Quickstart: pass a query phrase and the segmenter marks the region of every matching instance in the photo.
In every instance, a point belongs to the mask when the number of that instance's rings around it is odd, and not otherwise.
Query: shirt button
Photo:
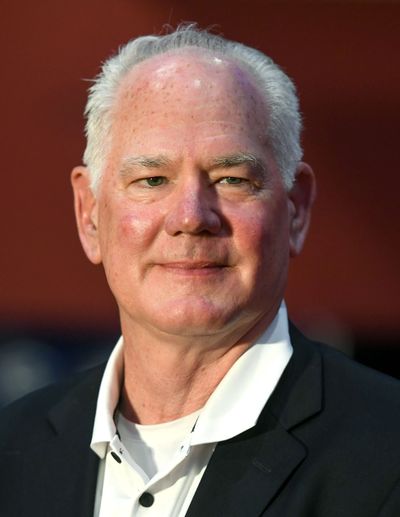
[[[154,502],[154,497],[151,493],[147,492],[145,492],[140,496],[139,501],[138,499],[140,505],[144,507],[151,507]]]
[[[117,463],[121,463],[122,461],[120,457],[113,451],[111,451],[111,455]]]

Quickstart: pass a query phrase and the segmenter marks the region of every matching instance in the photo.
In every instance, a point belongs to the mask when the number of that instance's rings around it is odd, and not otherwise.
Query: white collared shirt
[[[201,410],[176,421],[154,426],[138,426],[134,429],[144,438],[161,433],[171,436],[171,444],[179,445],[168,461],[164,461],[156,473],[143,470],[135,458],[134,440],[122,439],[129,430],[127,422],[122,422],[125,432],[117,433],[114,417],[119,399],[123,373],[123,339],[119,340],[110,357],[101,383],[97,405],[91,447],[101,459],[99,470],[94,517],[184,517],[217,443],[237,435],[253,427],[280,378],[292,354],[286,308],[283,302],[276,317],[262,336],[234,363]],[[178,444],[173,443],[179,433],[181,437]]]

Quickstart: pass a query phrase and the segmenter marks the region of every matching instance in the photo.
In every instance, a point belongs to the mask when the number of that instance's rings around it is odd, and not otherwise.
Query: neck
[[[236,361],[264,331],[273,319],[274,315],[262,319],[245,332],[238,330],[227,335],[186,337],[176,336],[167,338],[136,326],[122,326],[124,341],[124,382],[121,395],[120,409],[125,417],[134,422],[144,424],[155,424],[174,420],[189,414],[203,407],[222,379]]]

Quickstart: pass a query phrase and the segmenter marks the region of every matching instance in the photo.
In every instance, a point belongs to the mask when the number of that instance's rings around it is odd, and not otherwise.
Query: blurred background
[[[1,185],[0,324],[0,406],[30,390],[105,359],[118,335],[118,315],[100,267],[94,267],[85,259],[76,234],[69,177],[72,167],[80,163],[84,148],[83,115],[89,79],[98,74],[100,62],[133,36],[161,32],[163,25],[191,21],[262,50],[278,62],[297,84],[305,123],[304,141],[305,159],[314,167],[320,190],[308,242],[302,256],[293,261],[286,298],[292,319],[307,333],[343,350],[358,360],[400,378],[399,216],[400,28],[400,3],[396,1],[158,0],[44,0],[18,2],[3,0],[0,7],[0,33],[2,72],[0,104],[2,157]]]

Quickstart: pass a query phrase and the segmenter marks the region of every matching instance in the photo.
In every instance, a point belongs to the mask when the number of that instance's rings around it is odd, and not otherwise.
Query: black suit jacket
[[[400,383],[354,363],[341,354],[323,346],[311,343],[292,328],[293,356],[254,428],[218,445],[211,459],[188,511],[187,517],[400,517]],[[97,456],[89,449],[98,390],[103,368],[97,368],[61,385],[44,389],[21,400],[2,412],[0,423],[0,516],[5,517],[92,517],[98,465]]]

